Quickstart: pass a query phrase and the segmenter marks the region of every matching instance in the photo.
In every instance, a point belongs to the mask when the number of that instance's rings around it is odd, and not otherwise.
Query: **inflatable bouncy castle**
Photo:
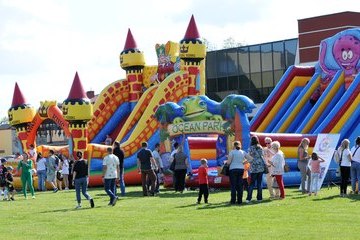
[[[229,95],[221,102],[216,102],[205,96],[205,69],[206,47],[200,36],[194,17],[192,16],[183,39],[178,43],[169,41],[165,44],[156,44],[155,48],[158,59],[158,66],[146,66],[143,53],[138,47],[132,32],[128,30],[124,48],[120,55],[120,65],[126,72],[126,78],[112,82],[101,91],[95,103],[91,104],[85,93],[78,73],[76,73],[68,96],[59,107],[56,101],[43,101],[36,111],[27,101],[16,83],[12,104],[8,113],[10,122],[16,129],[22,152],[28,152],[30,144],[35,144],[37,130],[45,119],[51,119],[62,129],[69,140],[67,146],[54,146],[42,145],[35,148],[46,157],[51,149],[68,156],[72,155],[77,151],[82,151],[89,163],[90,173],[89,186],[101,186],[102,158],[106,155],[107,146],[102,144],[108,134],[113,139],[120,142],[125,154],[125,184],[140,184],[141,180],[136,168],[137,153],[141,148],[141,143],[147,141],[150,149],[154,149],[156,143],[161,143],[161,154],[165,167],[169,165],[168,161],[173,141],[184,142],[184,148],[189,157],[191,168],[187,170],[194,175],[186,180],[189,186],[197,184],[196,174],[200,158],[208,158],[211,169],[210,185],[222,187],[228,186],[228,177],[218,175],[218,167],[222,165],[234,141],[241,140],[244,150],[248,149],[251,135],[258,136],[263,146],[266,135],[280,142],[291,170],[283,176],[286,185],[300,184],[300,175],[296,167],[297,146],[303,137],[309,137],[313,147],[319,133],[339,133],[341,137],[353,139],[360,134],[360,126],[357,120],[360,113],[359,103],[360,79],[358,72],[359,64],[359,29],[346,30],[322,42],[319,63],[314,67],[290,67],[250,123],[246,114],[256,107],[252,100],[243,95]],[[165,186],[171,186],[170,182],[165,182]]]

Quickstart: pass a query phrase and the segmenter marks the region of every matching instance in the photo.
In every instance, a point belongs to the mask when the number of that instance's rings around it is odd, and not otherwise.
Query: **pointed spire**
[[[81,82],[77,72],[76,72],[72,86],[68,97],[68,100],[75,99],[80,99],[87,98],[87,96],[84,90]]]
[[[26,104],[26,102],[25,98],[22,93],[17,83],[16,81],[15,86],[13,97],[12,103],[11,107],[14,107]]]
[[[198,31],[196,23],[194,17],[194,15],[193,14],[188,25],[188,27],[185,34],[184,39],[196,39],[200,38],[200,35]]]
[[[137,46],[136,41],[135,41],[130,29],[130,27],[128,30],[127,37],[124,48],[124,50],[133,49],[137,49]]]

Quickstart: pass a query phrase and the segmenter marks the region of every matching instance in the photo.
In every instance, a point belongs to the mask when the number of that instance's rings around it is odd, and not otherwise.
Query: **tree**
[[[0,125],[9,124],[9,121],[8,117],[2,117],[0,120]]]
[[[226,39],[223,42],[223,48],[225,49],[238,47],[243,46],[243,44],[239,42],[236,42],[234,38],[230,37]]]
[[[217,50],[217,49],[216,45],[212,43],[205,38],[202,38],[203,43],[206,45],[206,50],[208,51],[212,51]]]

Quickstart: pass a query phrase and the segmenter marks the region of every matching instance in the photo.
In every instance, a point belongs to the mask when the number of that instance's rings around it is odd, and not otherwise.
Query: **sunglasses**
[[[264,144],[271,144],[271,142],[267,142]]]

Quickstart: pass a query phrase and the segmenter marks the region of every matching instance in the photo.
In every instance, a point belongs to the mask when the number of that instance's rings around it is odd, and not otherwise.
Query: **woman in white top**
[[[65,190],[69,190],[69,161],[63,154],[62,159],[63,157],[63,161],[61,161],[61,168],[63,177],[63,181],[65,186]]]
[[[229,153],[229,157],[227,163],[229,166],[230,173],[229,174],[231,189],[231,197],[230,204],[235,204],[236,202],[236,197],[237,199],[237,204],[241,204],[242,203],[243,191],[243,182],[244,164],[243,166],[244,161],[248,160],[252,160],[252,157],[241,149],[241,145],[240,141],[235,141],[234,144],[234,149]]]
[[[275,141],[271,143],[271,147],[274,153],[275,153],[270,162],[273,168],[272,171],[272,175],[274,176],[277,183],[279,187],[280,193],[280,199],[284,199],[285,197],[285,193],[283,179],[284,169],[285,161],[283,152],[280,149],[280,143],[277,141]]]
[[[352,156],[349,148],[350,142],[348,139],[344,139],[341,144],[337,151],[337,153],[339,161],[341,176],[340,195],[342,197],[346,196],[347,192],[348,181],[350,176],[350,173]]]
[[[274,188],[272,187],[273,183],[272,171],[272,167],[270,163],[271,160],[274,154],[274,153],[271,148],[272,139],[269,137],[267,137],[264,139],[266,147],[263,148],[263,152],[266,163],[268,168],[268,172],[266,175],[266,180],[268,191],[269,189],[270,199],[272,199],[276,197],[276,196],[279,197],[280,195],[279,189],[278,188]]]

